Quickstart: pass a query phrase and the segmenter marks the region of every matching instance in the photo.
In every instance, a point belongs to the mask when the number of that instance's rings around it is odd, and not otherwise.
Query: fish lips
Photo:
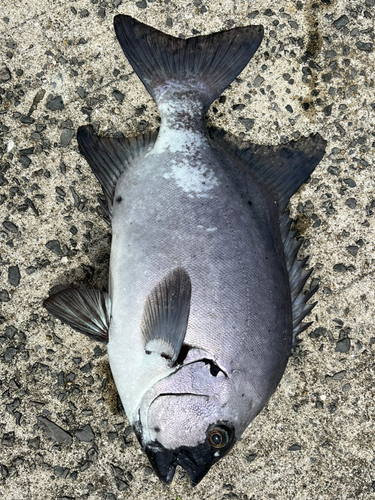
[[[155,473],[160,480],[169,485],[172,481],[175,473],[176,465],[176,456],[174,452],[166,449],[155,443],[154,442],[152,446],[147,446],[144,450],[153,468]]]
[[[234,440],[231,445],[222,450],[214,449],[207,443],[203,443],[192,448],[182,447],[171,450],[166,449],[159,442],[154,442],[147,445],[144,449],[155,472],[159,479],[168,485],[172,482],[175,472],[176,466],[179,465],[184,469],[188,476],[192,487],[196,486],[204,477],[208,472],[213,464],[217,462],[221,457],[228,453],[234,444]]]

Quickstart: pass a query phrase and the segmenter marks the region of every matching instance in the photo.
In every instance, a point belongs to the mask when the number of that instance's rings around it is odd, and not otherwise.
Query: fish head
[[[208,472],[212,465],[228,454],[248,424],[249,410],[252,406],[248,397],[246,402],[239,392],[244,393],[236,373],[227,374],[219,368],[213,360],[206,357],[184,365],[171,375],[161,380],[150,390],[145,395],[139,410],[139,418],[134,426],[135,432],[158,478],[169,485],[172,481],[177,464],[186,471],[192,486],[198,484]],[[247,395],[252,393],[248,390]]]

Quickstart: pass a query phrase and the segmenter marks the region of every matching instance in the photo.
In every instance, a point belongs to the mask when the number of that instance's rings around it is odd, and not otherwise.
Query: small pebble
[[[39,422],[42,426],[44,430],[47,437],[57,442],[61,443],[72,444],[73,440],[70,434],[53,422],[45,417],[41,416],[37,417]]]
[[[70,129],[63,129],[63,130],[60,137],[60,144],[62,147],[66,147],[68,146],[75,135],[76,133],[74,130]]]
[[[64,109],[64,105],[63,100],[61,96],[55,96],[57,97],[53,98],[46,103],[46,108],[52,111],[55,111]]]
[[[301,446],[297,444],[295,444],[291,445],[288,449],[290,451],[299,451],[301,450]]]
[[[11,285],[15,287],[17,287],[19,284],[21,279],[21,275],[19,269],[20,268],[16,265],[17,266],[10,266],[8,269],[8,280]]]
[[[95,436],[90,425],[89,424],[87,425],[81,429],[76,431],[75,433],[75,437],[81,441],[86,442],[90,442],[94,440]]]
[[[339,30],[341,29],[349,23],[349,20],[347,16],[345,15],[343,15],[335,21],[334,20],[333,24],[337,30]]]
[[[53,252],[58,255],[62,255],[62,252],[61,247],[59,241],[55,240],[51,240],[46,243],[46,247]]]
[[[338,352],[346,353],[347,352],[350,350],[351,343],[349,337],[342,339],[337,342],[336,345],[335,351]]]
[[[6,82],[10,80],[11,79],[11,75],[10,71],[7,66],[3,66],[5,67],[0,68],[0,82]]]

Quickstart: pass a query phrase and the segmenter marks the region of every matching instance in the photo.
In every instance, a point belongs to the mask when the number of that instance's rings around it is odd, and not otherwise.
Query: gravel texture
[[[3,0],[0,21],[0,147],[3,154],[0,165],[0,392],[0,499],[12,500],[99,499],[238,499],[242,500],[293,499],[375,499],[375,356],[375,284],[375,177],[373,161],[375,147],[374,44],[375,0],[238,1],[194,0],[189,4],[180,0],[54,0]],[[156,107],[124,57],[113,33],[113,16],[118,12],[131,15],[170,34],[187,37],[250,24],[264,24],[265,38],[252,61],[210,109],[206,121],[256,144],[281,143],[318,131],[328,142],[327,153],[306,185],[293,197],[290,207],[298,237],[305,237],[299,256],[310,255],[310,264],[316,267],[307,288],[320,284],[310,329],[302,334],[303,341],[295,350],[279,388],[227,458],[218,463],[193,491],[181,469],[170,489],[156,479],[124,415],[109,370],[104,345],[98,345],[48,316],[41,304],[53,285],[74,282],[106,288],[111,235],[100,204],[101,189],[80,153],[74,136],[79,125],[92,123],[96,131],[130,136],[158,128],[159,118]]]

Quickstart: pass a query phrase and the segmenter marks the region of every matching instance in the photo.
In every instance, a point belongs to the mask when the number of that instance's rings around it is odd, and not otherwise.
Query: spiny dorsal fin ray
[[[312,273],[313,272],[313,268],[311,268],[307,270],[302,269],[299,278],[296,282],[295,286],[293,290],[293,294],[295,298],[300,295],[302,291],[305,284]],[[295,302],[296,298],[292,301]]]
[[[172,82],[183,89],[192,91],[199,96],[206,109],[241,72],[254,54],[263,39],[263,26],[249,26],[234,28],[230,30],[203,36],[199,36],[183,39],[174,37],[142,23],[126,15],[117,15],[114,19],[114,26],[117,37],[125,55],[150,94],[157,101],[160,94]]]
[[[295,330],[306,316],[310,313],[312,309],[316,306],[317,302],[312,303],[314,304],[304,304],[304,306],[303,310],[299,315],[293,319],[293,330]]]
[[[77,140],[83,154],[101,185],[107,202],[109,214],[111,215],[114,195],[117,182],[120,176],[134,159],[143,155],[152,148],[157,138],[158,132],[149,132],[134,138],[114,137],[103,137],[96,135],[92,126],[88,125],[79,127],[77,134]]]
[[[147,298],[144,310],[141,329],[144,341],[145,349],[147,354],[156,353],[167,359],[170,365],[173,365],[176,361],[180,352],[185,336],[188,323],[191,297],[191,283],[189,275],[183,268],[178,267],[171,272],[160,282],[156,285]]]
[[[311,322],[307,323],[302,323],[303,318],[308,315],[318,302],[307,304],[307,302],[317,291],[319,287],[317,286],[306,294],[303,294],[303,288],[314,269],[305,270],[304,267],[307,263],[308,257],[306,257],[302,260],[297,260],[297,255],[302,239],[297,242],[293,239],[294,232],[288,231],[285,235],[285,228],[290,229],[291,221],[288,212],[284,212],[280,219],[280,226],[282,233],[282,237],[284,245],[284,251],[286,264],[289,275],[289,279],[291,294],[293,322],[293,327],[292,346],[297,345],[297,336],[310,326]],[[294,241],[294,245],[290,244]]]
[[[292,298],[293,296],[293,291],[296,290],[301,279],[303,279],[304,273],[303,267],[307,264],[308,257],[306,257],[302,260],[298,260],[296,259],[288,269],[289,273],[289,278],[292,294]]]
[[[90,288],[67,286],[62,285],[52,288],[50,292],[50,296],[44,300],[43,305],[47,310],[51,314],[74,329],[88,336],[97,341],[108,342],[108,334],[110,322],[111,301],[108,294],[95,289]]]
[[[299,325],[294,331],[293,334],[293,338],[294,346],[295,346],[302,341],[296,338],[304,331],[311,326],[313,322],[312,321],[310,322],[305,322],[307,323],[301,322]]]
[[[293,241],[293,245],[290,249],[290,254],[289,252],[287,259],[286,257],[287,266],[290,267],[293,263],[295,260],[302,243],[303,243],[303,239],[301,237],[301,239],[296,241],[296,240]]]

